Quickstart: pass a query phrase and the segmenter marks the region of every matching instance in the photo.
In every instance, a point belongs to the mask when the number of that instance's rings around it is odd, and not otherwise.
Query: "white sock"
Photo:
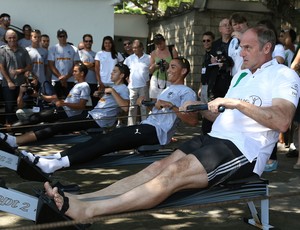
[[[12,135],[6,133],[7,137],[6,142],[7,143],[12,147],[14,148],[18,147],[18,146],[16,142],[16,137]],[[5,138],[5,134],[1,133],[0,134],[0,138],[3,139]]]
[[[21,150],[21,152],[24,156],[28,157],[29,161],[32,162],[34,161],[35,157],[35,155],[29,152],[24,151],[26,150]]]
[[[61,157],[60,153],[59,152],[51,155],[41,156],[40,155],[41,158],[48,159],[60,159]]]
[[[47,173],[51,173],[55,172],[55,171],[65,167],[69,167],[70,165],[70,164],[69,160],[67,156],[66,156],[59,159],[48,159],[40,158],[37,164],[37,165],[43,172]]]

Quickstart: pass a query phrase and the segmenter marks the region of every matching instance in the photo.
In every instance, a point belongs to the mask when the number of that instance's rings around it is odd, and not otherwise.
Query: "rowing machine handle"
[[[202,110],[208,110],[208,105],[206,104],[199,104],[197,105],[191,105],[187,106],[187,112],[192,112]],[[218,111],[221,113],[225,111],[225,107],[223,106],[219,106]]]
[[[150,100],[148,101],[143,100],[142,103],[142,105],[147,106],[154,106],[155,105],[155,101]]]

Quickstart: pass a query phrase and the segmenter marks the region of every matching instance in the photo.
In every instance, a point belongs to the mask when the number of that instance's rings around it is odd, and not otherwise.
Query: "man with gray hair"
[[[0,70],[3,77],[2,85],[2,89],[5,106],[6,120],[6,124],[11,124],[17,120],[15,115],[15,111],[16,103],[19,92],[19,87],[25,82],[25,78],[24,74],[32,68],[30,56],[29,55],[25,48],[18,46],[17,42],[18,38],[16,32],[10,29],[5,33],[5,40],[7,41],[7,45],[1,46],[0,49]]]
[[[133,40],[132,48],[134,53],[125,59],[124,63],[130,68],[130,73],[128,85],[130,96],[130,105],[128,117],[128,125],[135,125],[137,120],[137,111],[139,107],[137,104],[137,99],[142,96],[145,100],[149,100],[149,73],[150,59],[150,55],[144,53],[144,49],[142,41],[137,40]],[[141,121],[147,119],[147,108],[143,104],[140,108],[141,117]]]
[[[174,193],[180,190],[205,188],[236,179],[243,179],[253,175],[260,176],[275,144],[278,140],[278,133],[287,130],[292,121],[298,102],[300,81],[298,76],[294,71],[272,59],[272,52],[274,48],[276,39],[274,32],[264,27],[256,27],[246,31],[242,37],[240,45],[245,69],[234,76],[228,92],[224,98],[218,98],[208,103],[208,110],[200,113],[214,122],[211,132],[207,135],[197,136],[183,144],[172,155],[152,164],[145,169],[132,176],[123,179],[104,189],[91,193],[76,195],[69,194],[64,197],[59,193],[57,188],[52,189],[48,182],[45,183],[45,189],[48,196],[53,198],[59,210],[65,211],[66,215],[76,220],[81,220],[106,215],[153,208]],[[179,110],[184,111],[188,105],[202,103],[200,102],[188,102]],[[218,112],[221,105],[227,109],[222,113]],[[96,199],[99,197],[105,197],[105,199]]]

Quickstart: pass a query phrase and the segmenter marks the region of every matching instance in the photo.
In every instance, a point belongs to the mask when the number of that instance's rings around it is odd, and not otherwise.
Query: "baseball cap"
[[[65,35],[67,38],[67,32],[63,29],[62,28],[58,30],[57,33],[57,37],[62,36],[60,35]]]
[[[6,13],[2,13],[0,16],[0,18],[6,17],[10,18],[10,15]]]

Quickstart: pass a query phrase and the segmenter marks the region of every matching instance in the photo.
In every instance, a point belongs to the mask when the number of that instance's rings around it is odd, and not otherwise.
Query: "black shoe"
[[[289,151],[286,155],[286,157],[290,158],[294,158],[298,157],[299,153],[299,151],[295,149],[296,150]]]

